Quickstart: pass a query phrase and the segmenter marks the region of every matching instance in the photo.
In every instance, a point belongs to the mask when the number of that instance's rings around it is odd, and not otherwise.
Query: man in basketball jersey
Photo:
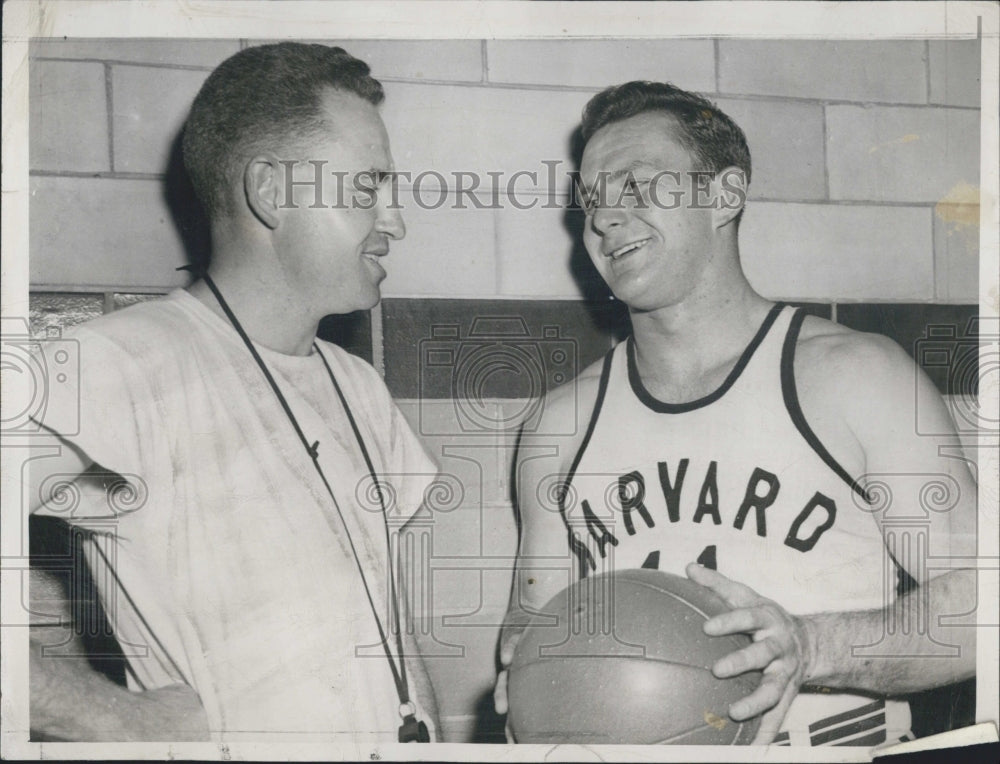
[[[211,223],[212,266],[191,288],[95,319],[71,333],[80,346],[79,421],[65,401],[51,400],[39,423],[39,456],[31,466],[33,507],[89,531],[87,556],[127,663],[127,690],[71,663],[32,655],[32,728],[68,740],[179,740],[375,743],[426,739],[435,728],[436,703],[419,654],[396,638],[398,583],[390,549],[390,521],[398,528],[417,511],[436,470],[373,367],[315,335],[326,314],[369,309],[376,305],[390,244],[406,232],[392,193],[394,164],[379,111],[384,92],[366,65],[337,47],[284,43],[244,49],[210,74],[195,101],[184,132],[184,162]],[[102,488],[110,484],[131,493],[132,507]]]
[[[765,299],[751,288],[741,266],[737,235],[752,168],[743,130],[709,101],[668,84],[633,82],[604,90],[584,110],[581,182],[586,218],[583,241],[597,270],[630,312],[632,335],[570,384],[548,394],[537,431],[523,433],[516,464],[521,537],[511,605],[501,639],[501,662],[508,666],[525,620],[573,579],[618,569],[647,567],[685,576],[716,591],[732,610],[705,623],[707,634],[748,633],[753,643],[711,667],[719,678],[761,669],[760,689],[729,707],[732,720],[762,716],[757,742],[791,745],[871,745],[908,736],[909,707],[893,697],[965,679],[975,672],[973,628],[939,625],[939,618],[974,611],[975,574],[950,561],[975,556],[976,488],[966,464],[938,447],[958,445],[949,415],[929,381],[901,349],[883,337],[863,334]],[[944,438],[915,434],[915,401],[934,401],[926,414]],[[499,713],[507,710],[506,672],[501,672],[495,696]],[[897,572],[911,584],[897,597]]]

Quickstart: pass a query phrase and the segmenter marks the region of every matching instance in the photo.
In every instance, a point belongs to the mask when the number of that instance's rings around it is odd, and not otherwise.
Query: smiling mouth
[[[611,260],[616,261],[644,247],[652,238],[646,238],[626,244],[613,250],[607,255]]]

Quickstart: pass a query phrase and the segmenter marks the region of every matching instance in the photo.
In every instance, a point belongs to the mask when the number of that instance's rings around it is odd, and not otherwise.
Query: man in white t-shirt
[[[418,510],[437,469],[403,419],[379,376],[368,364],[315,337],[324,315],[370,309],[379,301],[383,259],[406,230],[391,195],[395,169],[378,107],[384,94],[366,65],[337,47],[286,43],[244,49],[212,72],[194,102],[183,139],[185,165],[210,221],[213,254],[208,272],[189,289],[94,320],[71,334],[80,347],[80,412],[53,398],[38,424],[54,455],[32,462],[32,511],[55,514],[87,532],[86,555],[127,663],[128,690],[71,663],[32,656],[32,728],[59,738],[86,740],[180,739],[383,742],[422,737],[421,722],[436,732],[436,703],[420,657],[394,633],[400,609],[391,538]],[[74,477],[74,502],[65,503],[65,476]]]

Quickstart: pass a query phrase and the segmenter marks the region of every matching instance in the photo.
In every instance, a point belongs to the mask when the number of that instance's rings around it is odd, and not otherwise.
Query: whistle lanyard
[[[326,358],[314,341],[313,349],[320,357],[347,417],[363,457],[381,507],[386,543],[390,601],[396,625],[396,642],[398,665],[392,654],[386,632],[378,613],[359,555],[339,504],[319,462],[318,456],[319,440],[310,444],[279,387],[245,331],[212,279],[206,272],[202,277],[265,377],[321,479],[332,501],[350,546],[393,678],[400,704],[399,714],[403,721],[398,731],[398,742],[430,742],[429,733],[425,723],[416,719],[416,707],[410,697],[406,673],[399,608],[392,562],[391,547],[384,496],[367,448],[343,392]]]

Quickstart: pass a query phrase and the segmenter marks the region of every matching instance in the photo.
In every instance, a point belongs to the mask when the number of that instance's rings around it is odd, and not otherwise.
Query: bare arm
[[[975,572],[961,569],[935,578],[881,610],[824,613],[800,617],[789,614],[781,606],[717,572],[691,564],[687,573],[693,580],[716,591],[733,609],[706,622],[705,631],[711,634],[752,633],[754,644],[719,660],[712,668],[716,676],[727,677],[757,669],[764,670],[764,678],[758,690],[730,706],[730,715],[737,721],[764,714],[756,742],[768,743],[779,730],[785,714],[801,685],[809,684],[888,695],[905,694],[936,687],[969,678],[975,673],[975,632],[968,625],[948,628],[932,627],[933,640],[915,628],[905,629],[886,629],[889,618],[926,619],[935,624],[939,616],[961,613],[960,605],[975,588]],[[855,649],[878,644],[878,655],[855,654]],[[956,649],[952,657],[941,652],[942,643]]]
[[[75,631],[68,601],[60,598],[62,585],[56,578],[42,570],[31,570],[32,610],[59,617],[58,625],[35,625],[30,628],[30,663],[29,667],[30,725],[33,733],[56,740],[96,742],[169,741],[197,741],[210,739],[206,715],[197,694],[184,684],[135,694],[94,669],[85,656],[84,644]]]
[[[495,710],[500,714],[507,714],[507,668],[512,661],[518,640],[534,613],[538,611],[555,595],[575,580],[576,562],[568,542],[568,529],[559,511],[557,496],[559,487],[565,482],[567,469],[583,436],[580,430],[586,426],[586,416],[580,417],[577,412],[589,412],[596,394],[597,376],[592,366],[570,384],[576,386],[571,390],[563,387],[545,400],[543,414],[535,432],[523,433],[518,445],[515,474],[520,535],[509,606],[501,630],[499,655],[501,667],[494,694]],[[575,421],[576,428],[566,426]]]
[[[863,449],[867,468],[862,483],[881,483],[874,520],[897,547],[894,557],[919,585],[881,610],[840,615],[820,614],[805,620],[813,643],[813,659],[806,679],[833,687],[848,687],[888,694],[912,692],[966,679],[975,674],[975,627],[947,624],[947,617],[975,613],[977,588],[976,571],[968,569],[977,553],[976,536],[977,487],[964,460],[946,455],[962,453],[952,420],[933,384],[902,350],[887,341],[874,339],[874,345],[851,353],[846,362],[862,366],[871,379],[867,398],[858,388],[846,416]],[[910,517],[921,522],[929,546],[920,555],[915,544],[907,549],[904,533],[910,530]],[[877,643],[880,656],[858,655],[850,647]],[[917,412],[925,434],[916,432]]]
[[[567,540],[567,529],[554,503],[540,500],[542,496],[552,497],[555,484],[565,479],[565,461],[564,444],[552,438],[536,435],[522,437],[517,461],[518,505],[520,516],[520,538],[510,600],[501,635],[501,644],[507,644],[523,631],[533,614],[542,608],[548,600],[572,582],[575,567]]]
[[[973,613],[976,603],[976,572],[962,567],[975,557],[976,486],[963,460],[943,456],[942,448],[957,450],[958,443],[950,417],[930,381],[898,347],[880,338],[865,337],[824,348],[827,362],[812,364],[821,371],[806,379],[800,391],[808,419],[810,401],[839,400],[841,408],[826,421],[843,421],[861,456],[860,483],[879,486],[885,501],[873,508],[873,519],[884,535],[917,517],[929,543],[923,554],[909,554],[896,547],[896,560],[919,586],[898,599],[885,591],[886,607],[875,610],[792,616],[779,605],[716,573],[692,566],[688,575],[719,593],[734,609],[705,623],[708,633],[752,633],[754,644],[719,661],[713,669],[720,676],[730,676],[751,669],[764,669],[764,680],[759,689],[730,708],[734,718],[743,719],[765,712],[758,741],[766,742],[775,734],[800,684],[807,683],[893,695],[931,688],[973,676],[975,669],[975,630],[971,626],[945,625],[941,618]],[[926,431],[939,434],[933,437],[915,432],[915,407],[919,401]],[[877,655],[865,651],[863,646],[878,644]],[[952,654],[942,654],[942,644],[953,646]],[[812,407],[823,421],[821,404]],[[931,563],[950,570],[932,570]]]
[[[946,627],[937,624],[940,617],[969,611],[975,608],[974,596],[976,589],[975,570],[957,570],[927,581],[919,590],[906,594],[884,610],[835,614],[820,614],[804,619],[812,644],[812,660],[805,680],[829,687],[858,689],[888,695],[912,693],[967,679],[975,674],[975,629],[970,627]],[[850,646],[879,644],[882,655],[861,657],[852,656]],[[931,626],[929,632],[922,633],[916,628],[887,630],[887,622],[915,624],[925,619]],[[944,654],[944,646],[953,646],[957,652],[953,658]]]
[[[501,667],[494,690],[494,706],[497,713],[504,716],[509,710],[507,693],[508,673],[520,637],[535,611],[540,610],[551,598],[570,583],[573,570],[567,539],[567,530],[559,514],[550,507],[541,505],[537,497],[551,480],[561,479],[562,468],[559,458],[550,441],[534,437],[522,438],[517,461],[518,507],[520,515],[520,534],[518,555],[514,571],[510,603],[501,629],[499,656]],[[505,730],[508,742],[516,742],[509,726]]]
[[[210,740],[207,717],[196,692],[186,685],[179,684],[140,693],[130,691],[93,668],[86,657],[64,657],[68,642],[76,655],[85,656],[85,647],[75,632],[68,599],[58,579],[41,569],[32,569],[30,582],[33,611],[59,616],[59,625],[34,625],[30,630],[29,706],[31,730],[47,737],[71,741],[192,741]],[[91,466],[91,461],[83,452],[45,429],[33,437],[32,446],[53,456],[34,459],[30,465],[29,512],[35,512],[52,499],[54,484],[49,478],[57,474],[62,482],[83,473]],[[62,647],[57,651],[50,649],[57,645]],[[44,591],[44,601],[37,601]]]

